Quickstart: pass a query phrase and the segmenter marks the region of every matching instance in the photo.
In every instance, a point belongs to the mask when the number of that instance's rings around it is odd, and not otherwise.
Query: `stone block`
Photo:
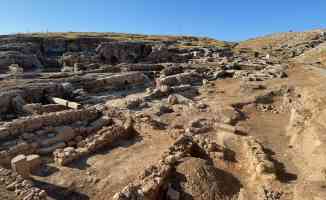
[[[25,155],[19,155],[15,157],[11,160],[11,166],[13,170],[14,171],[21,175],[24,178],[29,178],[30,174],[30,170],[29,165],[27,161],[27,159]]]
[[[26,158],[28,164],[31,172],[33,172],[37,170],[38,168],[39,170],[39,168],[42,163],[42,161],[39,155],[33,154],[32,155],[28,155]]]
[[[57,141],[68,141],[73,139],[76,135],[75,131],[71,127],[67,126],[61,126],[63,127],[59,127],[55,128],[55,132],[57,132],[57,136],[55,137],[59,140]]]

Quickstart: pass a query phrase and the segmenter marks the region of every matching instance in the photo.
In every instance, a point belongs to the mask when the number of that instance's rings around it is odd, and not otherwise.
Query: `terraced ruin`
[[[0,37],[0,155],[0,199],[21,199],[25,200],[54,199],[99,200],[103,199],[122,200],[309,200],[324,200],[326,195],[326,180],[325,105],[326,99],[324,61],[320,53],[326,41],[326,31],[316,30],[299,33],[292,32],[272,35],[236,43],[226,42],[205,38],[178,36],[151,36],[105,33],[62,33],[10,35]]]

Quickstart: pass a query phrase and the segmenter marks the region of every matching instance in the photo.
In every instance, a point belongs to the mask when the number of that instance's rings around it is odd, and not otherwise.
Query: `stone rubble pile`
[[[249,173],[252,173],[252,178],[255,179],[272,179],[272,180],[276,179],[276,169],[274,163],[270,161],[270,160],[267,154],[264,150],[262,145],[253,138],[251,137],[247,137],[245,138],[244,139],[244,145],[243,147],[247,157],[248,163],[248,167]]]
[[[47,192],[36,187],[34,187],[32,182],[23,178],[22,177],[22,176],[11,170],[6,169],[1,167],[0,170],[0,187],[4,186],[8,191],[10,191],[14,192],[17,197],[17,199],[26,200],[47,200],[48,198]]]
[[[268,66],[264,68],[261,70],[236,70],[233,77],[237,79],[241,79],[245,81],[262,81],[277,78],[283,78],[287,77],[287,74],[285,73],[285,69],[283,66],[279,65],[275,66]]]

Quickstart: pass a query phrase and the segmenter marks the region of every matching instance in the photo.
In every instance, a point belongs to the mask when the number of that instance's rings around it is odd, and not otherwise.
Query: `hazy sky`
[[[274,32],[289,31],[289,30],[298,31],[319,28],[326,28],[326,0],[204,0],[1,0],[0,25],[0,34],[23,32],[85,31],[102,32],[120,32],[154,34],[164,34],[208,36],[218,39],[236,41]]]

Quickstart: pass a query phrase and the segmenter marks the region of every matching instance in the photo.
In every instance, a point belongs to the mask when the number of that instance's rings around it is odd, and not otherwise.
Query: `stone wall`
[[[121,200],[144,199],[157,199],[161,188],[166,182],[169,177],[173,172],[173,168],[182,157],[190,156],[191,152],[195,145],[191,138],[186,136],[182,136],[176,140],[176,141],[162,157],[162,159],[157,163],[159,164],[148,167],[140,177],[132,183],[128,185],[119,192],[114,195],[113,200]]]
[[[159,64],[121,64],[123,65],[119,65],[119,67],[123,68],[127,71],[160,71],[164,69],[164,66]]]
[[[62,84],[57,83],[53,83],[39,84],[34,83],[32,84],[26,85],[22,88],[18,87],[14,88],[8,90],[0,91],[0,116],[1,114],[5,114],[8,112],[14,112],[18,110],[16,109],[20,109],[15,104],[14,99],[18,97],[23,99],[26,103],[42,103],[42,101],[45,101],[45,97],[47,96],[51,96],[62,97],[65,95],[65,90]]]
[[[165,85],[170,86],[182,85],[187,84],[192,84],[196,82],[198,82],[202,80],[201,76],[198,73],[194,72],[186,72],[184,73],[173,75],[168,76],[157,79],[157,86]]]
[[[169,179],[174,173],[175,167],[180,163],[187,157],[199,157],[201,153],[206,154],[212,155],[219,151],[219,150],[210,147],[214,144],[200,136],[196,138],[184,135],[179,137],[171,147],[162,156],[162,157],[156,165],[153,165],[144,170],[144,173],[136,180],[132,183],[123,188],[121,192],[116,193],[113,199],[116,200],[146,199],[151,200],[158,199],[164,195],[160,194],[165,191],[162,189],[167,187],[169,183]],[[180,193],[169,187],[167,191],[167,196],[173,190],[177,197]]]
[[[121,127],[108,127],[110,128],[105,128],[101,130],[97,133],[88,137],[84,140],[79,143],[77,148],[72,147],[68,147],[63,149],[58,149],[53,153],[55,162],[59,165],[67,165],[73,161],[78,159],[82,156],[88,155],[89,154],[105,146],[110,146],[114,142],[119,139],[125,138],[128,136],[124,129]]]
[[[0,129],[0,140],[4,141],[0,146],[0,164],[7,165],[10,163],[11,159],[20,154],[32,154],[37,153],[43,155],[50,154],[57,149],[60,148],[75,144],[79,141],[82,134],[87,134],[97,130],[99,128],[93,123],[97,123],[101,127],[104,123],[100,123],[95,121],[100,115],[99,111],[92,109],[85,109],[81,110],[68,110],[59,112],[49,113],[43,115],[33,116],[15,120],[4,124]],[[84,127],[83,125],[93,121],[95,122],[90,123],[90,127]],[[75,124],[74,128],[64,125],[70,125]],[[81,124],[80,127],[76,127],[76,123]],[[53,136],[48,137],[48,133]],[[38,139],[42,137],[42,141]]]
[[[27,132],[31,132],[36,131],[42,128],[51,126],[53,127],[55,126],[68,125],[78,121],[95,120],[99,115],[99,111],[92,109],[82,109],[80,110],[69,110],[51,113],[47,113],[42,115],[25,117],[23,118],[16,119],[10,122],[5,123],[0,129],[0,139],[5,139],[9,137],[19,136],[20,135]]]
[[[78,159],[83,156],[88,155],[104,147],[113,145],[117,140],[126,139],[132,137],[134,133],[131,129],[132,124],[126,124],[130,122],[127,121],[123,126],[115,124],[111,126],[105,126],[94,134],[90,135],[78,143],[76,148],[72,147],[62,148],[58,149],[53,153],[54,157],[54,161],[59,165],[67,165],[73,161]],[[103,127],[94,125],[94,133],[98,127]]]

